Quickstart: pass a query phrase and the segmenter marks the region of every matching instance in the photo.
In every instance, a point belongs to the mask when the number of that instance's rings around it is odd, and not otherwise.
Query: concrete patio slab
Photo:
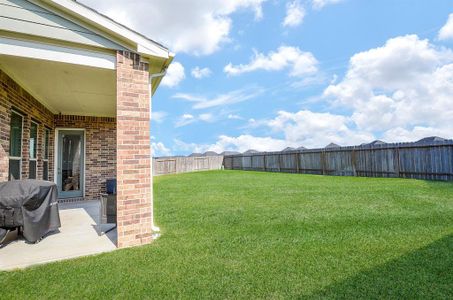
[[[46,236],[42,241],[37,244],[28,244],[22,239],[13,242],[0,249],[0,270],[10,270],[28,267],[34,265],[95,254],[116,250],[116,229],[109,232],[106,235],[98,236],[99,212],[99,201],[85,201],[87,202],[67,203],[59,204],[61,221],[62,225],[59,232]]]

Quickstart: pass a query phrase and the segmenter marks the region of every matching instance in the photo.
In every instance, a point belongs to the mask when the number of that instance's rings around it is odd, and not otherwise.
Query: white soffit
[[[32,95],[54,113],[59,114],[111,117],[116,117],[116,70],[103,68],[95,68],[87,66],[14,56],[0,55],[0,67],[20,85],[23,87]]]

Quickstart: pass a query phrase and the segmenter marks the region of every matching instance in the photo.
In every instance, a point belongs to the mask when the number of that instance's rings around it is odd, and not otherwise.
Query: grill
[[[31,180],[25,180],[21,181],[13,181],[0,183],[0,244],[5,243],[5,240],[12,235],[7,234],[19,231],[26,240],[31,243],[39,242],[42,238],[50,232],[55,231],[61,226],[60,222],[57,198],[57,189],[56,184],[47,181]]]

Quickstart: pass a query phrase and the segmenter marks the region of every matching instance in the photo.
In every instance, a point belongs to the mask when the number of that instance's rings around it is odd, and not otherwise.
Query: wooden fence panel
[[[245,170],[252,170],[252,156],[243,156],[242,159],[242,169]]]
[[[219,170],[223,168],[224,161],[224,156],[210,156],[206,157],[169,157],[153,158],[153,175],[157,176],[158,175],[173,174],[191,172],[209,170]],[[230,160],[227,157],[225,160]]]
[[[207,157],[195,157],[194,161],[195,165],[195,167],[194,165],[195,170],[204,170],[208,169],[208,164]]]
[[[407,143],[335,148],[336,149],[319,149],[284,152],[259,153],[254,154],[227,156],[224,163],[225,169],[252,170],[258,170],[274,172],[283,172],[348,176],[379,177],[396,177],[435,180],[453,180],[453,141],[447,141],[428,144]]]
[[[257,155],[251,157],[251,169],[257,171],[265,171],[265,155]]]
[[[225,169],[233,169],[233,157],[229,156],[225,156],[224,159],[224,160],[223,164]]]
[[[324,173],[327,175],[346,176],[354,176],[354,170],[352,160],[352,153],[354,152],[350,151],[326,151],[324,155],[325,155],[325,169]]]
[[[234,156],[233,158],[233,162],[232,164],[233,168],[231,169],[237,170],[241,170],[243,169],[242,164],[242,157],[240,156]]]
[[[300,169],[300,173],[309,174],[316,174],[318,175],[323,174],[322,158],[322,152],[320,151],[312,151],[308,152],[301,152],[299,155],[300,164],[299,162]]]
[[[367,148],[361,149],[359,148],[354,150],[355,155],[356,175],[366,177],[397,177],[398,175],[397,169],[398,161],[397,163],[396,149],[388,148]]]
[[[167,160],[162,160],[156,161],[156,163],[154,165],[155,174],[161,175],[164,174],[172,174],[176,173],[176,159],[165,159]]]
[[[294,173],[298,173],[298,154],[296,153],[285,152],[280,155],[280,170],[281,172]]]
[[[280,172],[281,168],[280,167],[280,154],[278,153],[270,153],[265,155],[266,159],[266,170],[272,172]]]

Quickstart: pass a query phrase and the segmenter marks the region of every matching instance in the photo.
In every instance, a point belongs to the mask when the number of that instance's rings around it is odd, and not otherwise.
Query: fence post
[[[400,157],[399,148],[399,144],[398,144],[395,149],[396,163],[396,177],[400,177]]]
[[[264,153],[263,158],[264,164],[263,168],[264,166],[264,172],[268,171],[267,170],[267,166],[266,168],[267,162],[266,155],[268,154]]]
[[[356,162],[356,154],[355,147],[352,149],[351,158],[353,172],[353,176],[357,177]]]
[[[322,150],[320,154],[321,162],[322,175],[325,175],[326,174],[325,165],[325,150]]]
[[[299,160],[300,158],[299,156],[300,152],[298,152],[295,154],[296,158],[296,173],[298,173],[299,175],[300,171],[300,164]]]

